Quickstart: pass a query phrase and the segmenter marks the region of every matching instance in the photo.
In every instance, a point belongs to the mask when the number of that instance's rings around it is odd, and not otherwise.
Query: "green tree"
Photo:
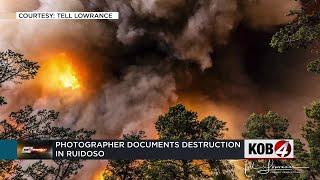
[[[254,114],[250,115],[247,121],[245,126],[246,130],[243,134],[244,139],[245,138],[252,139],[274,139],[287,138],[290,136],[287,131],[289,124],[287,119],[280,116],[276,113],[269,111],[268,113],[264,114],[258,114],[252,113]]]
[[[301,10],[297,10],[289,12],[289,16],[296,16],[297,18],[293,21],[289,23],[274,34],[272,38],[270,43],[271,47],[276,48],[279,52],[283,52],[289,49],[294,48],[310,48],[311,52],[317,55],[318,57],[317,59],[310,62],[307,69],[312,72],[320,73],[319,68],[320,64],[319,57],[319,52],[320,40],[319,42],[320,34],[320,15],[319,2],[316,0],[303,0],[302,2],[303,6],[302,6]]]
[[[1,120],[0,123],[0,139],[15,139],[19,140],[42,139],[88,139],[95,133],[92,131],[88,131],[84,129],[76,130],[72,130],[69,128],[59,127],[54,125],[58,118],[58,112],[51,110],[42,110],[34,111],[31,106],[27,106],[17,112],[13,112],[9,115],[9,119]],[[56,160],[51,163],[45,163],[42,161],[37,161],[24,168],[20,165],[20,161],[1,160],[0,163],[0,175],[1,179],[49,179],[55,179],[57,180],[66,179],[77,173],[82,166],[82,161],[78,160],[73,161],[67,160]],[[35,62],[25,59],[21,54],[8,50],[4,52],[0,52],[0,87],[4,82],[11,81],[16,83],[20,83],[24,80],[33,79],[36,75],[40,66]],[[0,105],[6,104],[4,97],[0,97]]]
[[[104,176],[105,179],[153,179],[181,179],[204,178],[214,177],[218,179],[230,179],[235,177],[233,170],[233,166],[226,161],[210,160],[200,160],[196,162],[189,160],[112,160],[108,162]],[[227,129],[225,126],[225,122],[219,120],[215,117],[211,116],[205,118],[201,121],[198,120],[196,112],[188,111],[183,105],[179,104],[169,108],[169,112],[164,115],[160,115],[155,125],[160,140],[211,140],[223,138],[224,133]],[[125,140],[134,141],[139,140],[145,136],[143,132],[128,134],[123,136]],[[206,170],[212,173],[205,173]]]
[[[14,80],[14,82],[21,82],[21,80],[33,79],[37,73],[38,70],[40,66],[35,62],[33,62],[24,58],[21,54],[14,52],[10,50],[6,50],[8,51],[0,52],[0,87],[1,87],[3,83],[7,81]],[[13,162],[15,161],[0,161],[0,177],[5,178],[5,176],[9,174],[9,175],[14,173],[17,168],[18,170],[19,166]],[[7,135],[8,137],[10,132],[5,132],[5,129],[9,129],[14,127],[12,126],[5,121],[0,121],[1,126],[9,126],[6,128],[2,128],[4,129],[0,131],[0,139],[4,139]],[[7,104],[7,103],[4,97],[0,95],[0,106]],[[17,132],[12,132],[12,134],[16,133]]]
[[[141,170],[143,179],[151,180],[155,179],[160,180],[183,179],[202,178],[202,179],[211,177],[208,175],[204,174],[200,166],[196,164],[191,161],[175,160],[153,160],[151,161],[145,161],[145,162],[142,166]]]
[[[320,177],[320,124],[320,102],[315,102],[311,104],[311,107],[306,108],[305,112],[308,119],[307,120],[306,124],[303,126],[302,131],[303,131],[302,135],[306,140],[308,144],[309,150],[309,154],[304,159],[304,165],[309,166],[310,170],[308,176],[311,179],[319,179]]]
[[[297,19],[287,25],[279,30],[272,38],[270,45],[275,48],[280,52],[283,52],[291,48],[306,48],[310,45],[311,45],[320,38],[320,17],[318,13],[307,14],[304,10],[299,10],[301,11],[291,11],[289,15],[293,15],[297,16]]]
[[[219,139],[223,138],[224,132],[228,129],[225,127],[226,123],[217,119],[217,118],[213,116],[209,116],[200,121],[198,119],[197,113],[192,111],[187,110],[181,103],[173,107],[170,107],[168,113],[160,116],[155,124],[156,129],[161,140],[212,140]],[[154,161],[148,164],[148,168],[149,168],[147,172],[151,172],[151,169],[159,169],[159,167],[154,167],[158,165],[165,169],[172,169],[167,174],[163,175],[164,171],[153,171],[153,173],[146,176],[153,177],[159,177],[157,178],[166,177],[169,179],[170,175],[174,176],[170,178],[184,179],[197,178],[220,177],[227,177],[231,178],[234,177],[233,167],[226,161],[206,160],[200,163],[196,163],[190,160],[169,160],[165,161]],[[210,170],[210,174],[204,172],[205,167]]]
[[[13,81],[17,83],[21,83],[22,80],[27,80],[32,79],[36,76],[37,72],[40,67],[37,62],[34,62],[24,58],[22,54],[17,53],[10,50],[6,50],[8,51],[0,52],[0,88],[4,82],[12,80]],[[8,104],[7,103],[4,97],[0,96],[0,105]]]
[[[254,114],[250,115],[247,121],[245,126],[247,130],[243,133],[243,137],[249,139],[292,139],[291,135],[287,132],[289,125],[288,120],[282,117],[276,113],[270,111],[265,114]],[[264,174],[259,174],[256,170],[252,169],[246,173],[253,179],[298,179],[304,176],[304,174],[290,174],[282,173],[276,174],[272,173]],[[284,166],[291,165],[301,165],[301,158],[306,155],[303,148],[303,144],[297,139],[294,140],[295,146],[295,155],[297,159],[292,161],[286,160],[277,160],[271,161],[276,165],[280,165]],[[254,164],[256,166],[266,166],[269,160],[254,160],[250,161],[244,162],[250,165]]]
[[[320,45],[320,10],[319,1],[313,0],[303,0],[302,3],[303,5],[301,10],[297,11],[293,11],[289,14],[298,16],[295,20],[279,30],[272,38],[270,45],[275,48],[280,52],[283,52],[289,49],[294,48],[305,48],[310,49],[310,52],[314,54],[316,58],[308,63],[307,68],[308,71],[318,74],[320,73],[320,53],[319,49]],[[319,162],[319,139],[320,134],[319,121],[319,102],[311,103],[311,107],[306,109],[307,122],[302,129],[302,135],[306,140],[308,144],[309,151],[303,151],[296,153],[298,157],[296,161],[301,165],[310,167],[308,173],[302,174],[301,178],[308,179],[319,179],[319,173],[320,169]],[[297,147],[301,148],[304,145],[300,143]]]
[[[129,180],[140,179],[141,177],[141,166],[143,163],[143,161],[140,161],[132,159],[133,160],[112,160],[108,161],[105,171],[103,176],[105,180],[118,180],[116,179],[124,180],[131,179]],[[145,132],[141,131],[137,132],[133,132],[130,134],[125,134],[123,137],[124,140],[131,141],[136,141],[140,140],[145,137],[145,135],[144,137]]]
[[[183,179],[183,178],[180,173],[176,173],[182,170],[179,169],[179,165],[175,164],[177,162],[170,160],[151,160],[153,161],[148,161],[144,163],[141,169],[143,179],[149,180],[160,179],[166,180],[175,179]]]
[[[34,140],[39,140],[43,139],[47,140],[52,139],[88,139],[95,133],[92,131],[88,131],[83,129],[77,130],[72,130],[69,128],[55,126],[54,123],[58,118],[58,113],[52,110],[44,110],[34,111],[31,106],[26,106],[25,108],[10,114],[9,119],[0,121],[0,128],[3,130],[0,134],[0,139]],[[0,166],[4,165],[6,170],[1,175],[2,177],[12,179],[28,179],[26,178],[41,179],[47,178],[56,179],[66,179],[77,173],[82,166],[82,160],[55,160],[49,164],[42,161],[37,161],[31,164],[25,170],[21,167],[18,161],[1,161]],[[9,174],[8,172],[14,172]]]

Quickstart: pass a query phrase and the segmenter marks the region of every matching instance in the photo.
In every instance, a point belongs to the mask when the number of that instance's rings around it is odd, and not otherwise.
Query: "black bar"
[[[244,140],[227,140],[205,141],[163,141],[147,140],[135,141],[113,140],[53,140],[51,141],[29,141],[20,143],[20,146],[28,146],[32,148],[33,144],[36,148],[47,147],[48,152],[32,154],[23,154],[18,158],[23,159],[36,159],[51,158],[56,160],[59,159],[68,159],[72,160],[79,159],[109,159],[118,160],[141,159],[174,159],[181,160],[204,159],[244,159]],[[163,145],[165,144],[169,146],[158,146],[150,148],[144,148],[140,146],[136,147],[128,147],[133,144]],[[104,147],[95,147],[90,146],[89,148],[85,146],[82,147],[78,145],[92,145],[93,143],[103,145],[104,142]],[[118,144],[118,147],[105,145]],[[59,156],[59,152],[63,154],[63,156]],[[211,147],[208,145],[213,145],[216,147]],[[71,144],[73,147],[66,146]],[[209,146],[204,147],[205,143]],[[198,144],[198,147],[193,146]],[[189,146],[182,146],[187,144]],[[92,153],[96,151],[96,154]]]

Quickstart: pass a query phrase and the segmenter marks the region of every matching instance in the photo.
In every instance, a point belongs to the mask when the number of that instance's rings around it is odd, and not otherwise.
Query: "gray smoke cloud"
[[[103,1],[91,0],[83,1],[84,3],[89,9],[108,10],[120,11],[121,17],[117,29],[117,37],[119,41],[125,44],[131,44],[140,37],[147,34],[157,37],[160,41],[165,41],[172,46],[176,57],[182,60],[186,60],[193,61],[199,64],[203,70],[212,66],[212,59],[209,54],[214,52],[214,47],[222,44],[226,44],[232,31],[236,28],[238,24],[242,21],[255,28],[270,28],[276,25],[285,24],[294,18],[286,16],[289,10],[300,8],[300,3],[297,1],[286,0],[282,1],[272,0],[247,0],[243,1],[235,0],[214,0],[210,1],[204,0],[195,1],[181,0],[176,1],[162,0],[145,0],[117,1],[107,0]]]
[[[127,1],[121,0],[117,1],[103,0],[83,0],[57,1],[53,2],[48,0],[27,0],[22,3],[14,0],[15,1],[1,1],[0,12],[31,11],[75,11],[96,10],[114,10],[119,11],[121,17],[119,21],[113,22],[117,25],[115,29],[97,21],[28,21],[2,20],[0,26],[3,32],[0,36],[0,46],[1,50],[9,48],[13,49],[33,55],[39,55],[44,47],[50,50],[70,49],[75,50],[83,49],[94,46],[104,48],[110,44],[114,35],[121,43],[128,44],[132,44],[139,38],[146,34],[150,34],[159,38],[165,41],[173,47],[176,56],[180,59],[194,61],[201,65],[202,69],[204,69],[212,66],[212,60],[209,54],[214,52],[214,46],[226,43],[230,34],[237,26],[242,19],[253,27],[269,27],[286,23],[293,19],[285,15],[291,9],[296,9],[300,7],[299,2],[288,0],[279,1],[275,0],[250,0],[242,1],[232,0],[194,1],[180,0],[176,1],[162,0],[133,0]],[[170,25],[170,21],[176,22],[176,27]],[[37,31],[37,39],[33,36]],[[160,23],[164,25],[158,27]],[[158,26],[153,29],[152,26]]]
[[[215,1],[205,1],[201,3],[201,7],[196,11],[194,15],[190,17],[183,31],[181,36],[174,40],[174,47],[178,50],[179,56],[183,59],[194,59],[200,64],[202,69],[205,69],[212,66],[212,61],[209,55],[210,52],[213,52],[213,45],[216,44],[226,43],[226,42],[231,31],[234,29],[235,25],[239,18],[238,5],[236,0],[217,0]]]
[[[91,101],[86,108],[83,109],[81,118],[77,122],[78,126],[90,127],[92,124],[92,119],[94,119],[97,125],[95,128],[98,132],[97,137],[106,137],[106,134],[109,138],[116,137],[120,137],[120,135],[128,133],[134,130],[145,129],[150,137],[155,134],[153,129],[148,125],[153,125],[158,116],[160,115],[169,104],[169,102],[174,102],[176,99],[175,88],[175,82],[171,74],[164,74],[163,72],[157,73],[157,69],[150,67],[142,67],[130,66],[121,81],[109,83],[104,86],[102,91],[95,100]]]

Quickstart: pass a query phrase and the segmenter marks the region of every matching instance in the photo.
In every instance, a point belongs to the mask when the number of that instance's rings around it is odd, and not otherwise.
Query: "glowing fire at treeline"
[[[60,53],[62,54],[55,55],[50,58],[44,62],[39,73],[39,76],[41,80],[41,85],[52,90],[57,90],[62,88],[65,89],[70,89],[74,90],[82,88],[81,87],[80,78],[80,74],[77,70],[74,64],[73,65],[74,61],[64,53]]]

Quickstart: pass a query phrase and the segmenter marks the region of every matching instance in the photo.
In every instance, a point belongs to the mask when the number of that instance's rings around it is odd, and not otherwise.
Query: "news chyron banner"
[[[45,141],[41,140],[24,141],[6,140],[0,140],[0,159],[14,160],[15,159],[52,159],[56,160],[61,159],[112,159],[116,160],[133,159],[177,159],[181,160],[202,159],[283,159],[290,159],[294,158],[294,141],[291,139],[252,139],[248,140],[226,140],[204,141],[162,141],[148,140],[134,141],[112,140],[49,140]]]

